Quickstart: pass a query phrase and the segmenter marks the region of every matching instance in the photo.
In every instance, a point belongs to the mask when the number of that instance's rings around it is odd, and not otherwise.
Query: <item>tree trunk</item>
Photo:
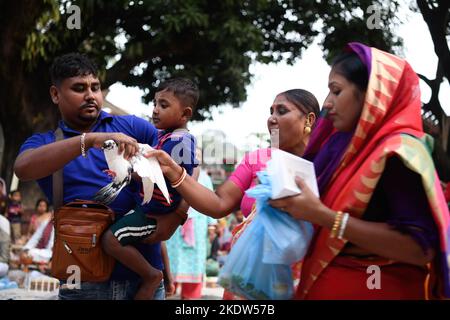
[[[450,80],[450,49],[446,37],[450,14],[450,2],[446,0],[429,1],[425,0],[417,0],[417,4],[430,31],[434,46],[435,52],[442,64],[445,77]],[[437,2],[437,6],[433,5],[429,5],[429,2]]]
[[[442,137],[442,143],[444,151],[449,155],[450,155],[450,142],[449,138],[450,134],[450,117],[447,117],[445,113],[444,113],[441,119],[441,127],[442,133],[441,131]]]
[[[446,0],[426,1],[428,0],[417,0],[417,4],[428,27],[431,35],[434,46],[434,49],[442,69],[442,73],[450,82],[450,50],[446,34],[449,26],[450,12],[450,2]],[[449,134],[448,122],[450,121],[441,107],[441,114],[435,112],[435,114],[441,122],[441,132],[443,145],[442,145],[448,156],[450,157]],[[440,86],[440,80],[438,84]]]
[[[2,104],[0,108],[0,122],[3,129],[5,143],[3,153],[3,158],[1,164],[0,175],[4,177],[9,187],[13,173],[14,162],[20,146],[33,131],[47,130],[54,125],[57,113],[56,108],[52,107],[49,97],[48,65],[42,60],[32,72],[27,71],[26,62],[22,61],[22,49],[25,48],[26,37],[34,27],[46,3],[42,1],[4,1],[0,7],[0,20],[2,24],[0,31],[0,62],[0,100]]]

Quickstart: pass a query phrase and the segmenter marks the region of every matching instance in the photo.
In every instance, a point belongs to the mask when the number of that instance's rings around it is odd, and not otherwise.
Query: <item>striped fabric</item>
[[[129,226],[118,229],[114,234],[114,235],[118,240],[119,241],[125,237],[133,237],[140,238],[144,236],[148,236],[154,232],[156,228],[156,225],[145,225],[147,226],[137,227],[133,227]]]

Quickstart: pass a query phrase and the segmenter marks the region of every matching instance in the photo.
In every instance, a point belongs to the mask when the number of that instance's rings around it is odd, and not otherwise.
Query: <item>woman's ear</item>
[[[313,127],[315,123],[316,119],[316,115],[312,112],[310,112],[307,116],[308,121],[311,127]]]

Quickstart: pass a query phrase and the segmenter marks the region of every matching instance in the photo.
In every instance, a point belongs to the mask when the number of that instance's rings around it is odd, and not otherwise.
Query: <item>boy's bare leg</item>
[[[135,300],[149,300],[153,299],[154,294],[163,278],[162,272],[151,266],[147,261],[140,253],[137,249],[130,245],[122,246],[110,230],[108,230],[104,235],[102,241],[105,252],[110,255],[130,269],[140,275],[142,282],[140,287],[135,296]]]

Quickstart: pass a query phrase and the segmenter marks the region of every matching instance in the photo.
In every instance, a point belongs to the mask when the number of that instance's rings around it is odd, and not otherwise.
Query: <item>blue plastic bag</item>
[[[271,193],[271,177],[265,172],[258,172],[258,176],[260,184],[247,191],[247,195],[256,199],[258,213],[261,217],[261,221],[264,225],[265,232],[264,237],[264,247],[263,262],[267,263],[282,264],[287,264],[289,265],[302,259],[306,253],[314,232],[312,224],[308,222],[295,219],[287,213],[272,207],[266,202],[270,199]]]
[[[219,275],[219,284],[229,291],[248,299],[290,299],[293,295],[293,282],[291,264],[302,259],[306,253],[314,229],[310,223],[297,221],[286,213],[272,207],[267,202],[271,195],[270,178],[265,172],[259,172],[258,176],[261,184],[247,191],[248,195],[256,198],[256,216],[233,246]]]
[[[281,264],[268,264],[262,262],[264,230],[264,227],[260,220],[260,216],[257,215],[233,246],[231,251],[227,257],[226,261],[220,272],[218,281],[221,286],[233,293],[250,300],[285,299],[290,299],[293,294],[293,281],[290,266]]]

